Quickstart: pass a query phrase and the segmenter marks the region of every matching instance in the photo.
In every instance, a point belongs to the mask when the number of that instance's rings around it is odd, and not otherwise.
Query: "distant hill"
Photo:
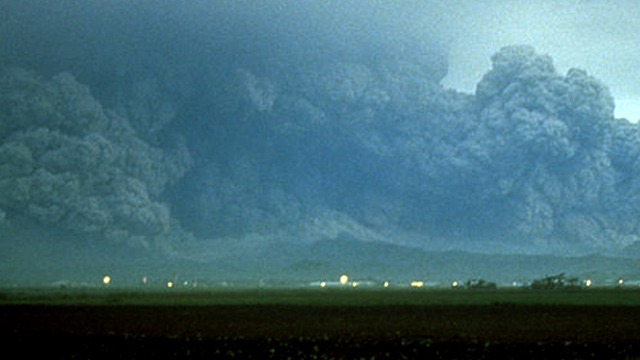
[[[501,284],[516,282],[527,282],[550,275],[564,273],[568,277],[591,278],[596,284],[620,278],[632,280],[640,279],[640,270],[637,258],[608,257],[599,255],[576,257],[564,257],[541,255],[482,254],[462,251],[436,252],[402,245],[358,240],[345,234],[333,239],[324,239],[308,244],[293,242],[267,243],[264,247],[226,257],[192,260],[181,257],[168,257],[160,252],[131,248],[122,244],[109,246],[101,242],[87,241],[83,237],[69,238],[50,233],[46,239],[39,232],[25,231],[20,235],[24,242],[0,241],[0,286],[24,285],[29,286],[51,285],[58,283],[100,285],[101,277],[107,274],[112,276],[114,285],[140,285],[143,276],[156,285],[162,285],[169,281],[199,281],[204,284],[301,284],[325,280],[336,280],[345,273],[355,280],[387,281],[407,283],[414,280],[428,281],[446,286],[455,280],[483,279]],[[49,242],[52,237],[56,242]]]
[[[458,251],[434,252],[398,245],[338,238],[322,240],[311,244],[307,251],[295,253],[302,254],[282,261],[279,268],[270,268],[269,272],[294,279],[336,279],[343,273],[349,273],[353,278],[398,281],[424,280],[446,284],[455,280],[484,279],[501,283],[526,282],[549,275],[561,273],[585,279],[589,278],[600,282],[621,277],[629,279],[640,279],[640,270],[637,266],[637,260],[594,255],[579,257],[562,257],[543,255],[504,255],[482,254]],[[276,259],[278,251],[273,247],[271,255]]]
[[[640,242],[636,242],[636,243],[630,245],[624,248],[620,253],[621,256],[625,257],[636,258],[640,258]]]

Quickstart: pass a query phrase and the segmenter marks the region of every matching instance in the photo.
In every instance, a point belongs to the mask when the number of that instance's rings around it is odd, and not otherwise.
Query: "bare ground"
[[[497,358],[550,358],[554,359],[605,358],[625,359],[640,358],[640,307],[622,306],[549,306],[527,305],[451,306],[297,306],[290,305],[234,306],[75,306],[7,305],[0,307],[0,336],[6,340],[5,351],[18,351],[26,355],[44,350],[53,358],[134,358],[165,357],[285,359],[352,359]]]

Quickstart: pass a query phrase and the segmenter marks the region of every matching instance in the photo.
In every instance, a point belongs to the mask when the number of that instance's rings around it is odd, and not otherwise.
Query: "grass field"
[[[459,306],[464,305],[493,305],[497,304],[528,305],[577,305],[640,306],[640,289],[596,288],[587,289],[557,290],[504,289],[494,290],[436,289],[366,289],[338,288],[328,289],[306,288],[256,288],[178,289],[89,288],[72,288],[66,289],[44,288],[8,289],[0,290],[0,305],[8,304],[73,305],[120,305],[157,306],[166,305],[197,306],[236,305],[278,305],[301,306],[375,306],[416,305],[420,306],[441,305]]]
[[[45,347],[53,358],[147,358],[151,357],[253,359],[332,359],[519,358],[571,359],[591,358],[640,359],[640,292],[635,289],[591,289],[567,291],[496,290],[366,289],[197,289],[176,291],[167,289],[136,291],[119,288],[78,289],[10,289],[0,292],[0,337],[6,340],[5,351],[19,351],[24,357]]]

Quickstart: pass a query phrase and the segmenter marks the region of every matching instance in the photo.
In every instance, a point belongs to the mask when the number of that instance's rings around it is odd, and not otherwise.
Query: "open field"
[[[10,350],[20,350],[23,354],[46,347],[54,358],[130,358],[156,356],[209,358],[340,359],[413,359],[430,357],[455,358],[640,358],[640,292],[635,290],[595,289],[580,291],[516,291],[404,290],[372,291],[351,289],[301,290],[152,291],[134,292],[112,289],[37,291],[14,290],[3,292],[0,308],[0,336],[8,340]]]
[[[14,288],[0,289],[0,305],[65,305],[76,306],[99,305],[164,306],[222,306],[255,305],[316,306],[402,306],[409,305],[424,306],[443,305],[447,306],[522,305],[555,305],[580,306],[589,305],[634,306],[640,307],[640,288],[608,288],[566,289],[539,291],[522,288],[491,290],[479,290],[432,288],[415,289],[411,288],[328,288],[324,289],[307,287],[275,288],[194,288],[188,289],[95,287],[79,287],[75,288]]]

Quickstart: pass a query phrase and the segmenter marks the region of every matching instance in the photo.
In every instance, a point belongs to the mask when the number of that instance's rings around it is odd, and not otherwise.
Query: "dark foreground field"
[[[292,300],[281,294],[283,301],[264,301],[269,295],[254,294],[245,299],[237,294],[220,301],[192,300],[156,294],[147,302],[116,297],[84,298],[68,301],[6,301],[0,307],[0,335],[4,341],[6,354],[16,350],[23,356],[46,353],[48,358],[123,358],[178,357],[246,359],[348,359],[513,358],[560,359],[597,358],[625,359],[640,358],[640,306],[619,303],[587,305],[549,304],[543,297],[538,305],[535,296],[526,302],[520,297],[486,304],[487,297],[474,301],[475,294],[455,294],[465,300],[456,305],[435,301],[427,291],[419,295],[410,294],[408,302],[401,301],[402,296],[375,304],[375,295],[350,294],[338,300],[313,302],[303,297]],[[419,303],[420,296],[424,297],[424,304]],[[327,300],[333,295],[323,295]]]

